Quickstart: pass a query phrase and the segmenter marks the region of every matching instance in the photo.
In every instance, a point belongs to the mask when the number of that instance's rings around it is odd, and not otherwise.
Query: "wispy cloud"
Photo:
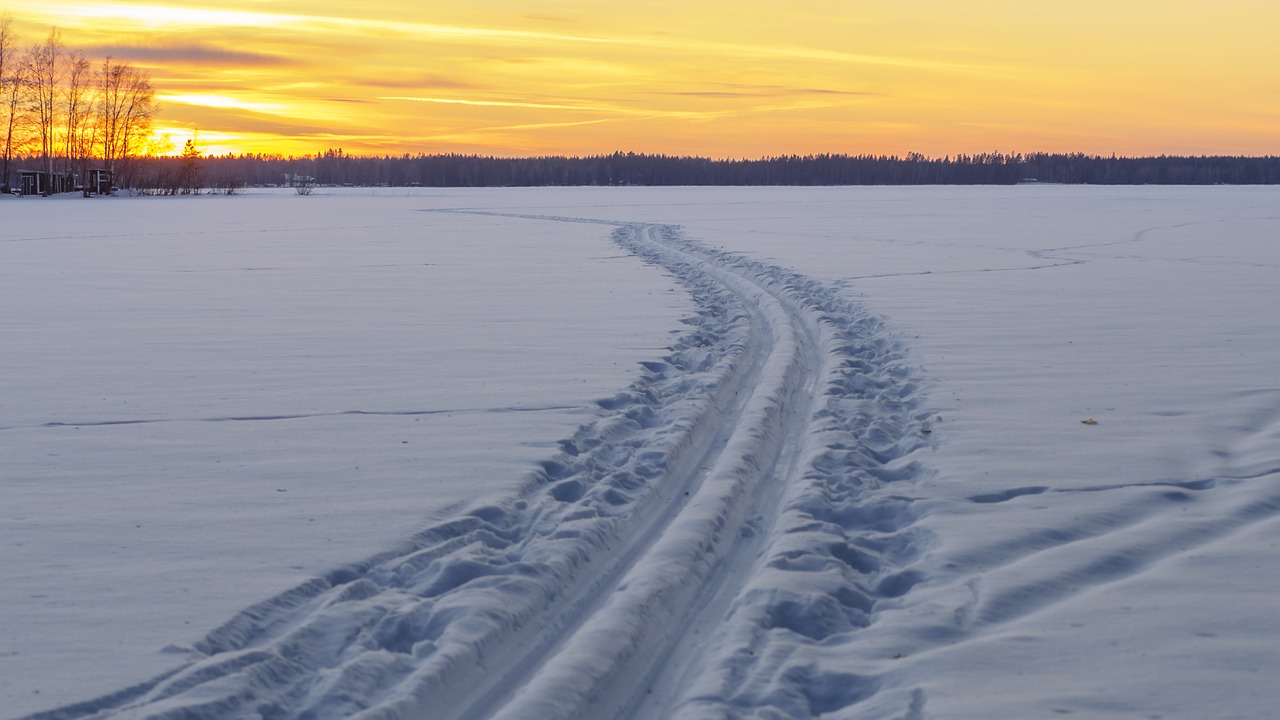
[[[523,18],[539,22],[566,23],[576,23],[577,20],[565,17],[542,14],[531,13],[522,15]]]
[[[252,67],[286,66],[294,63],[293,59],[261,53],[234,50],[202,44],[120,44],[116,45],[98,45],[81,48],[91,57],[102,57],[109,56],[117,59],[151,64],[160,63],[179,63],[191,65],[227,67],[231,66]]]
[[[474,82],[457,77],[438,75],[419,75],[405,78],[385,77],[378,77],[360,80],[361,84],[372,87],[399,89],[429,89],[470,90],[479,89],[481,86]]]
[[[615,119],[607,118],[602,119],[568,122],[542,123],[501,126],[478,128],[470,132],[505,131],[535,129],[548,129],[592,125],[615,122]]]
[[[662,91],[649,94],[668,96],[714,98],[736,98],[771,97],[775,94],[760,92],[722,91]]]
[[[879,93],[815,88],[793,87],[774,85],[734,85],[716,84],[712,86],[738,88],[740,89],[720,90],[660,91],[648,93],[654,95],[669,96],[736,99],[737,98],[801,96],[806,95],[863,97],[880,95]]]
[[[216,132],[233,133],[252,133],[291,138],[335,133],[334,128],[327,124],[299,122],[287,117],[264,116],[232,108],[224,108],[202,106],[193,108],[181,117],[168,118],[169,121],[188,125],[193,128],[198,128],[202,137],[208,139]]]
[[[705,39],[627,35],[598,36],[528,30],[298,13],[285,13],[198,8],[151,4],[129,4],[110,2],[76,2],[52,4],[35,0],[9,0],[22,9],[53,20],[81,25],[104,21],[129,24],[154,30],[169,28],[277,28],[293,32],[316,32],[347,33],[360,30],[447,41],[498,41],[504,43],[548,43],[561,48],[568,46],[608,46],[646,48],[709,55],[759,58],[810,60],[847,64],[896,66],[923,69],[989,69],[982,66],[925,58],[856,53],[811,47],[716,42]]]
[[[508,101],[488,100],[471,100],[452,98],[418,97],[400,96],[380,96],[378,100],[404,101],[425,103],[491,107],[561,110],[590,111],[598,111],[599,108],[584,106]]]
[[[19,10],[64,23],[79,25],[103,22],[126,23],[149,29],[204,27],[215,28],[280,28],[296,31],[347,31],[358,29],[433,37],[439,39],[481,39],[571,42],[592,44],[609,43],[607,39],[525,30],[449,25],[397,20],[304,13],[286,13],[99,1],[50,3],[37,0],[9,0]]]

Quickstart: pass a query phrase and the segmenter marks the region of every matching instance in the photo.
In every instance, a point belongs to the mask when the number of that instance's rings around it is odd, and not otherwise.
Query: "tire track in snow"
[[[739,710],[815,715],[850,706],[875,692],[874,680],[825,672],[814,663],[777,661],[874,620],[878,603],[904,595],[919,578],[904,567],[920,552],[911,500],[893,488],[921,472],[909,456],[926,443],[916,381],[880,321],[809,278],[692,243],[672,227],[514,214],[518,217],[614,225],[616,242],[667,270],[688,287],[700,309],[666,359],[649,363],[632,387],[600,403],[606,417],[581,429],[512,496],[492,499],[421,533],[402,548],[335,571],[246,610],[190,648],[193,658],[184,668],[108,697],[33,717],[490,718],[578,718],[721,714]]]
[[[1063,498],[1035,524],[1010,522],[1022,530],[993,532],[994,538],[956,551],[944,544],[930,553],[928,583],[916,590],[898,614],[862,637],[861,666],[874,668],[887,678],[872,706],[860,708],[867,717],[898,717],[907,700],[924,691],[909,686],[920,674],[915,658],[934,670],[966,661],[952,659],[997,637],[1034,637],[1046,626],[1035,616],[1046,611],[1072,612],[1071,603],[1117,585],[1118,596],[1132,597],[1133,587],[1148,583],[1168,594],[1171,582],[1203,583],[1203,578],[1170,571],[1202,554],[1236,544],[1234,539],[1280,518],[1280,412],[1274,405],[1244,425],[1247,434],[1216,453],[1223,462],[1217,472],[1197,480],[1142,481],[1059,488],[1033,486],[968,497],[968,501],[983,506],[1009,503],[1008,513],[1020,513],[1043,503],[1045,496]],[[1106,502],[1081,506],[1070,505],[1067,497],[1106,493]],[[996,529],[1005,522],[999,514],[989,511],[973,517]]]
[[[1028,495],[1053,494],[1108,493],[1112,498],[1106,510],[1077,514],[1039,529],[1010,536],[963,552],[938,557],[973,589],[973,600],[957,615],[959,630],[967,631],[1002,625],[1071,599],[1100,586],[1136,577],[1168,560],[1192,554],[1203,547],[1280,516],[1280,460],[1275,451],[1280,434],[1280,414],[1273,412],[1239,441],[1240,447],[1221,450],[1226,472],[1201,480],[1129,483],[1067,488],[1016,488],[1000,493],[970,497],[969,501],[984,504],[1015,502]],[[954,578],[938,576],[940,584]]]

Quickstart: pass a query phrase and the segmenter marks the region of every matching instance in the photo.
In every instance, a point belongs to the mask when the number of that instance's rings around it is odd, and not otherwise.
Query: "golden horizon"
[[[991,0],[958,7],[931,0],[905,7],[798,0],[783,9],[773,4],[716,0],[693,7],[657,0],[620,8],[569,0],[551,0],[534,15],[512,0],[497,0],[478,7],[368,0],[357,8],[332,0],[315,0],[304,7],[278,0],[224,0],[215,11],[191,1],[70,0],[53,6],[33,0],[10,0],[8,8],[23,46],[38,42],[55,26],[68,46],[97,62],[109,55],[150,71],[160,108],[156,135],[177,153],[188,138],[206,155],[245,154],[313,155],[338,148],[351,155],[462,153],[511,157],[608,154],[616,151],[732,158],[822,153],[937,156],[991,152],[1082,152],[1095,155],[1280,155],[1280,82],[1270,29],[1280,25],[1280,6],[1257,0],[1226,0],[1210,8],[1184,1],[1116,4],[1094,0],[1036,4]]]

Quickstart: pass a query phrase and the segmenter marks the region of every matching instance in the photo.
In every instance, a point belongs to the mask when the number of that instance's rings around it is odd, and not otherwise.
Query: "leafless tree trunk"
[[[12,29],[13,19],[8,13],[0,16],[0,117],[4,124],[3,157],[3,167],[0,171],[0,186],[9,188],[10,164],[15,144],[14,129],[20,117],[23,94],[26,84],[23,66],[17,51],[16,38]]]
[[[123,173],[125,161],[136,153],[136,148],[143,144],[150,133],[152,120],[155,112],[154,91],[148,73],[137,69],[126,63],[116,63],[109,56],[104,62],[98,78],[98,134],[104,160],[113,174]]]
[[[62,58],[65,50],[59,30],[53,28],[44,43],[32,47],[27,57],[28,68],[27,75],[33,94],[35,114],[38,126],[43,163],[48,174],[49,185],[46,189],[46,195],[53,190],[54,156],[57,149],[58,115],[58,91],[61,80]]]
[[[91,66],[82,51],[66,56],[66,81],[63,88],[64,112],[64,147],[65,169],[68,173],[77,172],[86,180],[87,169],[86,164],[93,150],[93,132],[95,128],[93,121],[94,101]]]

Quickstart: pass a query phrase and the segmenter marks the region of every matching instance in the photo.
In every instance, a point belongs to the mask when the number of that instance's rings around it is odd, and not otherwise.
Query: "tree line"
[[[108,56],[97,65],[80,52],[64,45],[59,30],[53,29],[43,41],[21,49],[13,29],[13,18],[6,14],[0,17],[0,141],[3,146],[0,189],[9,193],[16,160],[21,159],[50,178],[59,173],[66,177],[87,177],[88,167],[99,165],[127,183],[134,159],[145,151],[157,107],[149,73]]]
[[[892,185],[1058,183],[1083,184],[1280,184],[1280,156],[1172,156],[1126,157],[1041,153],[1019,154],[990,153],[936,158],[914,153],[905,156],[824,154],[736,160],[654,154],[620,153],[582,157],[555,156],[515,158],[453,154],[381,156],[346,155],[342,150],[330,150],[313,156],[287,157],[279,155],[249,154],[201,158],[201,176],[212,189],[279,185],[443,187],[498,186],[716,185],[721,186],[770,185]],[[145,162],[172,168],[167,176],[177,176],[180,160],[153,157]],[[156,169],[151,176],[167,175]]]

